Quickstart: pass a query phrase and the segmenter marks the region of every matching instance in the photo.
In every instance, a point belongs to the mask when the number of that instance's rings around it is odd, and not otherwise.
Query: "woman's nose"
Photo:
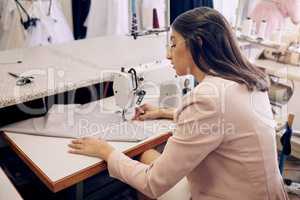
[[[171,50],[169,46],[167,49],[167,59],[172,60]]]

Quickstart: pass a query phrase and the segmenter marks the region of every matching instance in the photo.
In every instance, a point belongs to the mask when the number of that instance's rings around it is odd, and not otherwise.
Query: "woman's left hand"
[[[86,138],[77,139],[72,141],[72,143],[68,145],[71,149],[70,151],[69,149],[69,153],[85,155],[89,156],[98,157],[106,161],[107,161],[109,156],[114,150],[114,148],[108,143],[104,140],[98,138],[90,137],[84,137]]]

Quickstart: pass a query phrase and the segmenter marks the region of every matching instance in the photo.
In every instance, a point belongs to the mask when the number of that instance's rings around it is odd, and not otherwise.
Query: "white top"
[[[125,35],[129,33],[129,12],[128,1],[120,0],[92,0],[89,13],[85,23],[85,25],[87,28],[87,38],[100,36],[117,35]]]
[[[69,26],[71,29],[72,31],[73,29],[73,19],[72,4],[72,0],[59,0],[60,4],[61,4],[62,10],[64,14]]]
[[[19,194],[4,172],[0,166],[0,186],[1,184],[0,191],[0,199],[7,200],[22,200],[21,196]]]

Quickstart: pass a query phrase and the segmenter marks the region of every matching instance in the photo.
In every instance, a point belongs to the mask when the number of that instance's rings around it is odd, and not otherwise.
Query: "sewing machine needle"
[[[125,115],[126,111],[124,110],[122,110],[122,118],[123,122],[127,121]]]

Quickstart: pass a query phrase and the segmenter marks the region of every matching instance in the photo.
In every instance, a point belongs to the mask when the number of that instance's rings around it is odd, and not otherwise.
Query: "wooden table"
[[[7,142],[14,151],[52,192],[58,192],[71,186],[77,184],[77,188],[81,188],[77,190],[78,195],[78,199],[82,199],[82,185],[81,187],[82,181],[107,169],[106,163],[102,159],[67,153],[69,149],[68,145],[72,140],[69,138],[61,138],[30,135],[7,132],[4,132],[4,137]],[[166,126],[151,126],[153,122],[149,121],[145,121],[145,127],[151,127],[151,129],[155,134],[143,141],[139,142],[110,142],[116,149],[125,153],[129,156],[132,157],[136,156],[147,150],[165,143],[171,135],[170,131],[172,131],[174,127],[173,121],[159,120],[157,123],[169,124]],[[114,102],[114,97],[101,99],[99,103],[103,103],[107,111],[116,109]],[[149,98],[144,100],[149,103],[156,104],[157,100]]]
[[[38,177],[52,192],[58,192],[82,181],[107,169],[106,163],[100,159],[78,155],[68,154],[68,145],[72,139],[66,139],[50,137],[28,135],[12,133],[4,133],[4,137],[11,147],[16,153]],[[125,152],[128,156],[133,157],[138,155],[147,150],[155,147],[166,142],[171,135],[170,133],[161,133],[150,138],[142,142],[137,143],[131,142],[110,142],[117,150]]]

